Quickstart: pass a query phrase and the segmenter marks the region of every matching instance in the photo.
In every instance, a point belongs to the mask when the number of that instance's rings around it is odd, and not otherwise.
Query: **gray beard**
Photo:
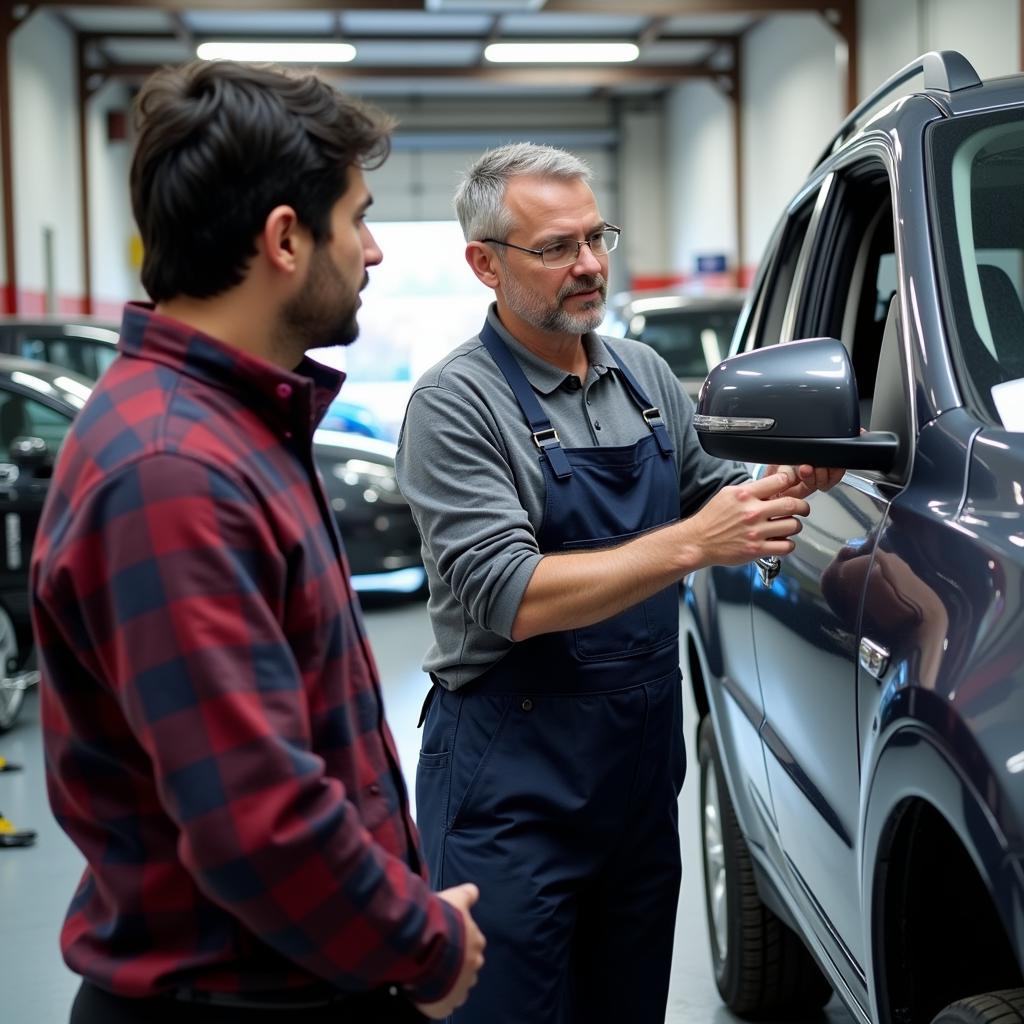
[[[570,313],[561,306],[561,301],[573,292],[560,293],[553,307],[544,307],[510,275],[505,284],[505,298],[511,310],[529,325],[544,332],[572,335],[582,335],[596,329],[604,319],[606,306],[605,295],[605,282],[600,277],[596,280],[601,292],[600,298],[589,302],[577,313]]]

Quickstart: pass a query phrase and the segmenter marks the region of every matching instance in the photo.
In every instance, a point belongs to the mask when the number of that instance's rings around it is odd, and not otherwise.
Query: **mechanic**
[[[456,1022],[664,1024],[680,874],[677,799],[685,774],[678,641],[678,583],[694,569],[790,552],[812,489],[834,485],[842,471],[774,469],[755,483],[740,468],[705,455],[692,428],[693,407],[666,363],[648,346],[629,340],[606,341],[594,333],[604,316],[609,259],[621,233],[600,214],[583,161],[556,148],[516,143],[488,152],[473,164],[454,197],[471,269],[496,296],[480,335],[456,348],[420,379],[411,398],[399,442],[397,476],[420,529],[429,581],[433,642],[424,663],[432,678],[417,778],[418,819],[432,874],[440,885],[481,879],[477,916],[488,937],[488,969]]]

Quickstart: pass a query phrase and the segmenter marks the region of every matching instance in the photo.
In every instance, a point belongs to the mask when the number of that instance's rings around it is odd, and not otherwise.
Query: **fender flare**
[[[1019,852],[1013,850],[976,781],[962,771],[964,732],[957,731],[955,739],[961,758],[952,758],[950,739],[916,718],[896,723],[879,741],[870,769],[871,777],[862,799],[861,861],[863,905],[868,946],[867,978],[872,1019],[883,1019],[881,1010],[886,1002],[878,990],[885,987],[882,904],[884,871],[903,813],[912,802],[925,802],[943,819],[968,854],[992,899],[1018,960],[1024,963],[1024,865]],[[938,701],[938,696],[918,690],[915,698]],[[976,747],[974,765],[984,764]]]

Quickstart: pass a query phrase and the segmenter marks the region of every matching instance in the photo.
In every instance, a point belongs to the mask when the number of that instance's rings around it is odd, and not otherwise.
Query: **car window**
[[[726,354],[739,314],[739,309],[653,309],[634,314],[628,323],[627,336],[644,342],[656,350],[668,363],[678,377],[703,377]]]
[[[74,371],[92,380],[97,380],[113,361],[117,353],[113,346],[81,338],[30,336],[21,338],[19,353],[25,358],[48,362]]]
[[[838,172],[833,190],[823,209],[804,293],[804,301],[797,318],[797,337],[832,337],[840,339],[850,354],[861,404],[861,423],[869,425],[873,394],[887,321],[898,287],[891,188],[888,173],[880,159],[864,158]]]
[[[804,202],[788,219],[782,231],[779,244],[769,258],[770,262],[763,277],[755,305],[755,311],[745,326],[748,334],[742,345],[743,350],[778,343],[782,338],[785,317],[797,276],[797,272],[815,207],[814,199]]]
[[[1024,431],[1024,128],[1018,114],[1002,114],[957,118],[930,131],[930,171],[936,195],[935,229],[945,271],[940,277],[945,315],[950,331],[958,377],[968,400],[984,415],[1012,430]]]
[[[64,414],[30,397],[10,391],[0,390],[0,456],[4,456],[9,452],[11,443],[18,437],[38,437],[43,439],[52,454],[57,452],[71,424],[71,420]]]

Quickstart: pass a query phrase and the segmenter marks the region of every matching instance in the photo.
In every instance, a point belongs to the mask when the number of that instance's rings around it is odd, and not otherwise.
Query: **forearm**
[[[581,553],[546,556],[537,565],[513,623],[512,639],[517,641],[546,632],[578,628],[602,621],[649,597],[694,570],[712,564],[737,565],[761,556],[784,556],[793,550],[792,536],[801,528],[795,517],[808,515],[809,507],[803,499],[779,495],[795,483],[795,475],[788,470],[743,485],[723,487],[702,509],[692,516],[615,547]]]
[[[513,625],[512,639],[518,641],[543,633],[584,627],[606,619],[648,598],[704,564],[701,547],[695,536],[690,520],[668,525],[616,546],[594,550],[546,555],[538,564],[526,589]]]

